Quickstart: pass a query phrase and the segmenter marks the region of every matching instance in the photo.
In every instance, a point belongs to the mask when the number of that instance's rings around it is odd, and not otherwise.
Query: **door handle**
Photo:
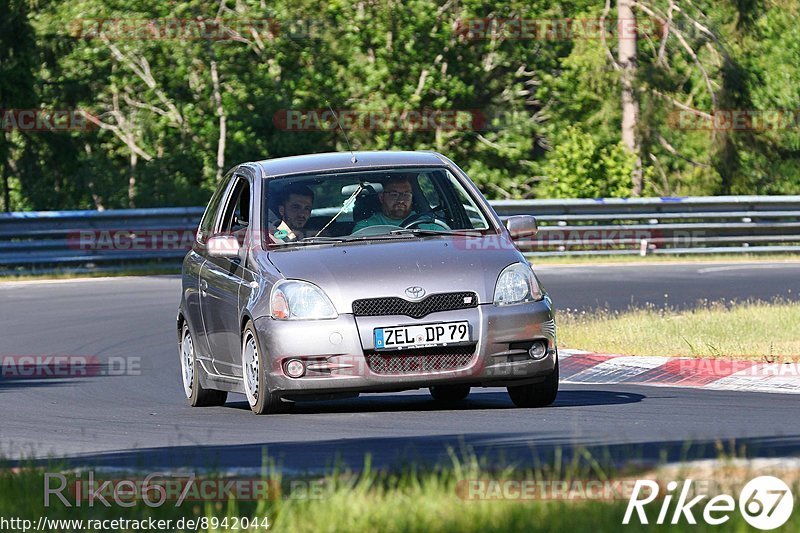
[[[201,279],[199,285],[201,294],[204,296],[206,295],[206,292],[208,288],[208,283],[205,279]]]

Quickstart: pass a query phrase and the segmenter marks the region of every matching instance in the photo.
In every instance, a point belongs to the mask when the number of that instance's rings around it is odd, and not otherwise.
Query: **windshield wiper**
[[[278,246],[296,245],[313,244],[330,243],[345,242],[349,239],[345,237],[314,236],[309,236],[302,239],[297,240],[273,243]]]
[[[301,245],[325,244],[336,243],[348,243],[399,238],[406,238],[416,236],[446,236],[450,235],[470,237],[478,237],[482,235],[479,230],[435,230],[415,228],[399,228],[383,234],[360,236],[343,236],[339,237],[323,236],[310,236],[299,240],[274,243],[275,246],[282,247]]]
[[[399,233],[388,233],[376,235],[363,236],[359,237],[347,236],[338,237],[320,236],[312,236],[297,240],[275,243],[272,245],[283,248],[306,245],[340,243],[352,243],[369,241],[374,240],[399,239],[412,237],[415,234],[411,232],[403,232]]]
[[[394,235],[401,235],[405,234],[414,235],[451,235],[473,237],[482,236],[481,230],[437,230],[417,228],[401,228],[399,229],[390,231],[389,234]]]
[[[314,236],[310,236],[302,239],[296,242],[310,243],[331,242],[343,242],[349,239],[346,237],[319,236],[318,236]]]

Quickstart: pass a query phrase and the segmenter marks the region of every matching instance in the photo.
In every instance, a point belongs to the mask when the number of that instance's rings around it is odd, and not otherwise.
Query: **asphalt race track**
[[[624,310],[632,306],[642,306],[648,303],[661,307],[666,305],[677,308],[693,307],[700,300],[716,301],[721,300],[769,300],[776,298],[797,301],[800,297],[800,263],[736,263],[652,264],[644,266],[640,264],[608,264],[600,266],[544,266],[535,268],[543,284],[551,294],[558,309],[584,309],[600,307],[606,307],[612,310]]]
[[[457,408],[442,408],[433,403],[425,389],[390,395],[363,395],[358,399],[298,404],[291,414],[256,417],[250,413],[243,396],[231,395],[226,407],[192,408],[186,406],[180,381],[175,322],[180,283],[176,276],[107,279],[0,283],[0,355],[85,355],[142,365],[130,375],[64,379],[0,379],[0,457],[13,460],[67,456],[73,463],[100,466],[240,468],[260,467],[265,450],[288,470],[322,470],[338,458],[357,468],[368,451],[378,466],[396,465],[408,460],[447,461],[447,447],[473,451],[497,461],[529,463],[547,459],[559,448],[569,454],[582,446],[607,460],[656,459],[663,453],[673,460],[717,456],[715,442],[744,444],[750,456],[775,457],[800,456],[800,420],[796,395],[727,392],[625,385],[563,385],[554,407],[539,409],[515,409],[503,389],[477,389]],[[701,299],[796,298],[800,291],[800,263],[763,263],[755,264],[686,264],[544,267],[537,271],[559,308],[609,307],[617,310],[647,302],[686,307]]]

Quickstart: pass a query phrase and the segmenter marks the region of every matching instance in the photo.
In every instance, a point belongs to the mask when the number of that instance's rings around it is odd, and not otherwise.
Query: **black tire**
[[[559,382],[559,369],[558,362],[556,359],[556,365],[554,369],[546,378],[543,382],[533,384],[511,387],[506,388],[512,401],[517,407],[530,408],[543,407],[551,405],[555,400],[558,392]]]
[[[182,328],[181,341],[179,345],[179,356],[181,359],[181,370],[183,374],[186,370],[184,359],[187,337],[192,347],[191,352],[191,358],[192,374],[188,390],[185,376],[183,376],[184,382],[184,391],[186,395],[188,404],[193,407],[198,407],[221,406],[226,403],[228,392],[205,388],[201,385],[200,376],[200,372],[204,371],[197,361],[196,354],[193,347],[194,343],[188,324],[185,321]]]
[[[469,395],[471,387],[468,385],[441,385],[439,386],[433,386],[429,388],[431,396],[436,400],[442,402],[455,402],[463,400]]]
[[[245,363],[245,354],[249,343],[251,339],[255,346],[258,363],[257,375],[258,385],[254,395],[249,392],[245,392],[251,409],[256,415],[282,413],[287,411],[290,404],[287,402],[283,402],[280,396],[270,390],[267,375],[265,363],[268,359],[262,349],[252,322],[248,322],[243,332],[242,339],[242,357],[243,375],[245,390],[248,391],[247,378],[247,367]]]

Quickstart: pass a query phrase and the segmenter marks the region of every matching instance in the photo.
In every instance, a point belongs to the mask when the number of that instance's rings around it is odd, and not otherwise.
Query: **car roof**
[[[293,156],[259,161],[253,164],[260,166],[264,174],[267,178],[287,175],[344,170],[358,171],[384,167],[405,166],[446,166],[445,159],[436,152],[428,151],[355,151],[356,163],[352,161],[354,155],[350,152],[334,152]]]

